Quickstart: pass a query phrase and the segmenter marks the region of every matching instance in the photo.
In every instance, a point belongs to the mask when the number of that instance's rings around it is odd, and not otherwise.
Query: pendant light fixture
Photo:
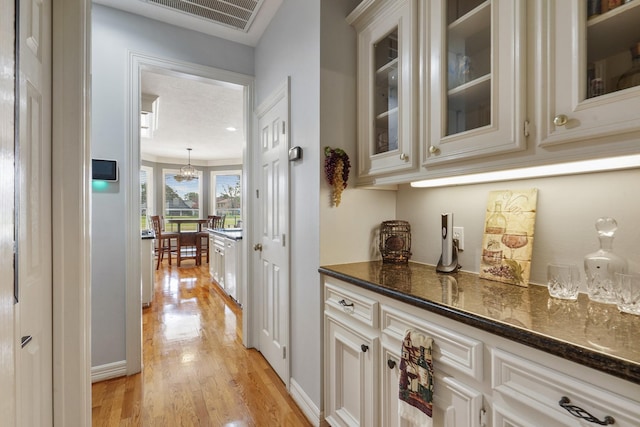
[[[174,177],[177,182],[186,181],[190,181],[197,178],[197,172],[195,168],[191,166],[190,161],[190,156],[191,148],[187,148],[188,152],[188,165],[181,167],[179,174]]]

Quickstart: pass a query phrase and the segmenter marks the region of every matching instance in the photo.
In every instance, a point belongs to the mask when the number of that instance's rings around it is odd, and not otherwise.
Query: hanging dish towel
[[[409,329],[405,332],[405,336],[402,346],[402,353],[399,370],[399,401],[398,410],[400,419],[411,422],[414,426],[429,427],[433,425],[432,416],[433,392],[434,388],[432,354],[433,339],[414,329]]]

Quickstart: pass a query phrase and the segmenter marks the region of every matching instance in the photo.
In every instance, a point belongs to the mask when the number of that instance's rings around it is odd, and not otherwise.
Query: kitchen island
[[[390,366],[379,374],[376,366],[371,370],[381,383],[381,413],[376,413],[375,403],[370,413],[362,412],[361,421],[379,418],[393,420],[394,391],[385,397],[396,379],[388,379],[398,361],[399,345],[406,327],[422,329],[434,337],[434,364],[441,372],[436,371],[436,382],[453,384],[451,393],[435,404],[442,412],[437,417],[456,419],[455,425],[476,425],[477,412],[486,413],[491,408],[493,421],[522,425],[535,421],[534,425],[556,425],[554,421],[571,422],[568,406],[579,404],[601,420],[609,413],[616,414],[616,425],[640,425],[640,316],[620,313],[616,306],[591,301],[582,293],[576,302],[550,298],[546,286],[522,287],[481,279],[478,275],[464,272],[441,274],[432,266],[411,262],[404,266],[372,261],[319,267],[324,280],[325,306],[325,366],[327,414],[331,425],[340,425],[345,411],[358,412],[344,407],[335,399],[354,378],[345,381],[333,373],[344,372],[340,364],[350,360],[343,337],[350,337],[354,344],[363,342],[363,349],[373,349],[360,355],[363,364],[371,357],[372,366],[385,361]],[[452,403],[461,394],[466,396],[460,407]],[[463,413],[446,415],[449,407]],[[559,404],[563,397],[568,397],[571,404]],[[381,425],[396,425],[391,420]],[[509,417],[517,406],[516,416]]]

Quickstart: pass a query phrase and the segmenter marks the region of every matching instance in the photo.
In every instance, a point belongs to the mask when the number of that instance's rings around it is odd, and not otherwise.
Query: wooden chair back
[[[209,228],[214,228],[212,229],[220,228],[224,228],[224,216],[209,215],[208,217],[209,223]]]

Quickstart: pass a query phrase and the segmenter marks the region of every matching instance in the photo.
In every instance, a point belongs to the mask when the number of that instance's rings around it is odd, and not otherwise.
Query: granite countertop
[[[436,273],[435,267],[412,262],[407,265],[384,264],[381,260],[319,267],[319,272],[355,285],[487,331],[621,378],[640,384],[640,316],[620,313],[615,305],[591,302],[586,294],[580,294],[577,301],[568,301],[551,298],[545,286],[533,285],[522,287],[482,279],[476,274],[461,272],[450,274]]]
[[[242,228],[219,228],[211,229],[207,229],[210,233],[214,233],[233,240],[242,240]]]

